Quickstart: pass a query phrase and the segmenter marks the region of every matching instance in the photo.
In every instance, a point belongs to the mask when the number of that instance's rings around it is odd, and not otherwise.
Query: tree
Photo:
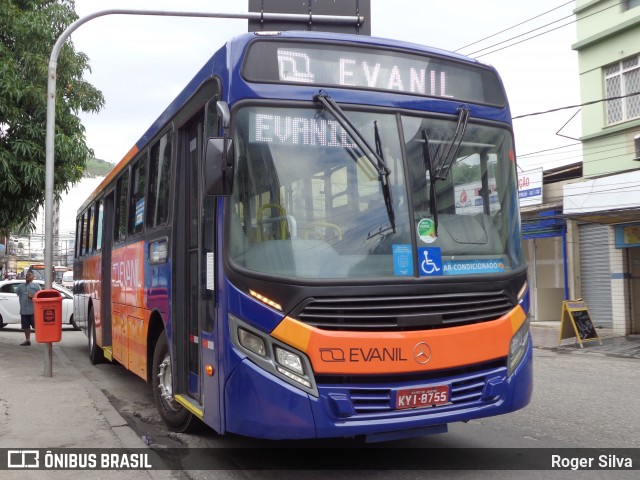
[[[74,0],[0,0],[0,232],[32,226],[39,209],[44,204],[46,113],[48,64],[51,51],[57,39],[77,17]],[[86,145],[83,126],[77,115],[81,112],[97,112],[105,105],[102,93],[83,79],[84,71],[90,71],[89,60],[85,54],[76,52],[69,38],[61,50],[57,70],[54,195],[58,198],[75,182],[81,179],[87,160],[93,156],[93,151]]]

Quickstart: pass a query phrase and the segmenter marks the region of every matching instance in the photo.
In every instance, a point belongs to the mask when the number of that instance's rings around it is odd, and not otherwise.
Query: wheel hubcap
[[[172,390],[172,368],[169,354],[168,353],[160,364],[158,370],[158,388],[160,396],[172,411],[177,411],[181,406],[174,400]]]

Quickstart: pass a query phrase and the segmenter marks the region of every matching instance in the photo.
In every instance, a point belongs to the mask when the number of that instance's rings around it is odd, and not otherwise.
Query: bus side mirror
[[[216,196],[227,196],[231,194],[233,185],[234,169],[234,151],[232,139],[226,138],[209,138],[206,147],[205,153],[204,176],[205,190],[206,194]]]

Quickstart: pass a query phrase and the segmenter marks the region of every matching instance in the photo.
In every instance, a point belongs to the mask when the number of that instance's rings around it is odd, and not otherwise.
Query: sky
[[[371,35],[413,42],[447,50],[455,50],[496,67],[504,82],[514,117],[580,103],[577,53],[570,48],[575,43],[576,27],[572,13],[575,3],[562,0],[459,0],[451,1],[419,0],[371,0]],[[89,56],[92,72],[86,79],[105,94],[106,104],[100,113],[82,115],[88,143],[98,158],[117,163],[214,52],[233,36],[246,32],[247,20],[111,15],[92,20],[70,35],[75,47]],[[529,155],[542,150],[575,144],[576,140],[558,136],[556,132],[576,139],[580,134],[580,114],[571,120],[578,108],[514,120],[516,148],[521,168],[552,167],[581,160],[579,145],[561,150],[558,155]],[[247,11],[248,0],[109,0],[76,0],[76,11],[81,16],[109,8],[119,8],[243,13]],[[550,12],[534,20],[466,48],[461,48],[545,13]],[[531,33],[525,33],[547,24],[551,25]],[[525,35],[504,43],[509,38]],[[521,41],[536,34],[534,39]]]
[[[572,13],[575,3],[562,0],[540,0],[533,2],[522,0],[371,0],[371,28],[373,36],[391,38],[458,52],[494,66],[502,77],[513,116],[525,115],[580,103],[577,53],[570,47],[576,40],[576,24]],[[89,21],[70,35],[74,48],[88,55],[92,71],[85,78],[105,95],[106,105],[98,114],[81,114],[88,145],[99,159],[117,163],[216,50],[230,38],[247,31],[247,20],[116,15],[110,15]],[[514,120],[515,145],[520,169],[551,168],[581,160],[578,138],[581,130],[579,108]],[[111,8],[229,13],[247,12],[249,0],[76,0],[76,11],[80,17]],[[62,212],[68,204],[73,215],[61,219],[61,231],[71,228],[76,208],[87,195],[74,187],[63,200]]]

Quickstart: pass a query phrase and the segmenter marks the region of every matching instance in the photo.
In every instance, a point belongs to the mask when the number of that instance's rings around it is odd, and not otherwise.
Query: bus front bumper
[[[273,439],[302,439],[367,436],[372,440],[386,440],[444,432],[447,424],[508,413],[522,408],[529,403],[532,393],[533,368],[531,337],[529,340],[524,357],[512,375],[507,377],[507,368],[496,363],[476,366],[467,372],[419,381],[388,382],[383,384],[361,383],[318,383],[319,398],[314,397],[290,385],[264,370],[245,358],[229,377],[225,390],[226,431],[253,437]],[[450,401],[444,405],[426,408],[398,409],[397,400],[398,390],[447,385],[450,393]]]

